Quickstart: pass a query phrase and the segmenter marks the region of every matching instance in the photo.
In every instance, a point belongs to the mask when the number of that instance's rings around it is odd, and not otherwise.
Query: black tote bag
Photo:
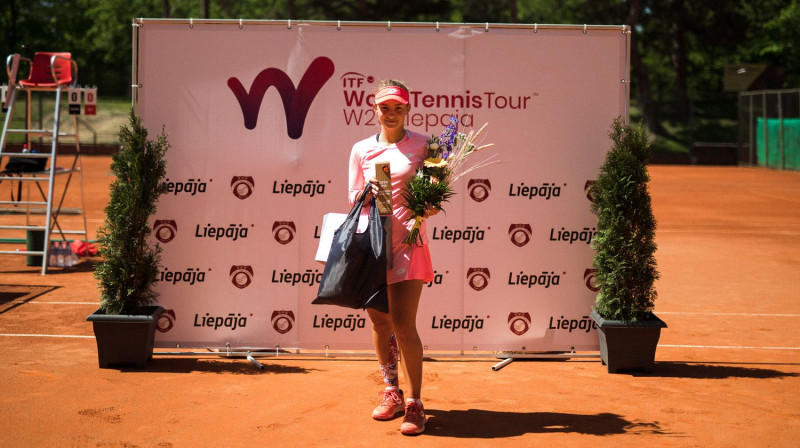
[[[377,208],[375,196],[371,197],[369,207],[369,220],[367,230],[363,233],[357,233],[358,221],[369,186],[368,184],[364,192],[346,217],[345,222],[335,232],[316,299],[311,303],[335,305],[355,309],[373,308],[384,313],[388,312],[388,299],[386,286],[387,252],[384,228]]]

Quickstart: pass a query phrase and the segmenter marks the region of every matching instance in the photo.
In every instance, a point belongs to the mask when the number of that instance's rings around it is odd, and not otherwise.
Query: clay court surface
[[[659,343],[653,374],[608,374],[597,358],[562,361],[517,361],[493,373],[497,359],[430,359],[425,362],[424,402],[429,416],[427,433],[412,439],[399,434],[400,419],[379,423],[369,418],[382,386],[374,359],[264,358],[264,371],[241,359],[225,359],[213,354],[203,357],[155,356],[146,370],[98,368],[92,328],[84,319],[99,306],[90,260],[70,269],[55,268],[44,277],[20,256],[0,256],[0,447],[326,447],[441,446],[454,447],[601,446],[794,447],[800,444],[800,256],[800,173],[741,167],[653,166],[651,188],[655,215],[659,221],[657,256],[660,272],[656,313],[668,323]],[[89,229],[96,229],[101,223],[109,181],[109,157],[83,157]],[[7,185],[0,185],[0,194],[7,198]]]

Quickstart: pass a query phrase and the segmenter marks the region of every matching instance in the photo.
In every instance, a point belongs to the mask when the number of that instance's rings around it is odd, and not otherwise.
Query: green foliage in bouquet
[[[445,167],[423,167],[406,183],[406,188],[403,192],[403,196],[406,201],[407,208],[414,213],[414,216],[423,216],[427,207],[430,206],[442,210],[442,203],[447,202],[454,193],[453,188],[446,182],[439,181],[445,178]]]
[[[651,200],[647,185],[649,178],[647,163],[650,153],[650,144],[643,125],[625,125],[619,117],[613,122],[609,135],[613,142],[613,148],[608,152],[598,178],[590,190],[594,200],[591,209],[598,216],[597,235],[593,241],[596,285],[600,288],[594,309],[604,319],[634,322],[647,319],[651,314],[657,294],[653,283],[658,277],[655,256],[656,247],[655,238],[656,221],[652,213]]]
[[[121,127],[119,134],[121,148],[112,158],[111,170],[116,178],[111,185],[109,202],[105,209],[105,222],[99,231],[100,255],[104,258],[93,274],[98,281],[101,294],[101,308],[105,314],[137,314],[157,299],[157,295],[152,289],[159,268],[161,247],[150,243],[149,238],[152,231],[148,221],[155,212],[158,198],[167,188],[164,178],[166,173],[165,155],[169,147],[164,128],[156,141],[148,140],[148,131],[131,109],[128,125]]]
[[[442,204],[455,194],[452,185],[458,179],[471,171],[488,165],[492,163],[487,159],[468,168],[465,165],[468,158],[476,152],[494,146],[493,144],[478,145],[478,140],[488,123],[483,125],[478,131],[471,130],[468,134],[458,133],[458,119],[454,116],[450,116],[450,122],[440,136],[432,136],[427,143],[428,156],[412,178],[406,184],[403,195],[406,202],[405,207],[411,211],[414,224],[403,242],[407,244],[422,244],[420,233],[420,227],[425,215],[426,209],[432,208],[443,211]]]

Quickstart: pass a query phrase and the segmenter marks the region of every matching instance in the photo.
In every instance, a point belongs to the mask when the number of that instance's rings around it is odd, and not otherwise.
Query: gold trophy
[[[392,215],[392,192],[390,162],[384,162],[375,164],[376,174],[376,179],[378,180],[379,190],[377,197],[377,202],[378,210],[381,215]]]

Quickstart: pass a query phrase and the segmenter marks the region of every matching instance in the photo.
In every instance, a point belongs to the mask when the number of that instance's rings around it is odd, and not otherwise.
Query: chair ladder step
[[[0,254],[15,255],[44,255],[44,251],[40,251],[20,250],[17,250],[13,251],[0,251]]]
[[[8,152],[2,152],[2,156],[16,157],[37,158],[48,158],[52,157],[52,153],[44,153],[40,152],[32,153]]]
[[[0,181],[5,180],[28,181],[34,181],[49,182],[49,176],[45,177],[23,176],[25,177],[4,176],[0,176]],[[47,173],[47,171],[42,171],[42,173]]]
[[[45,206],[49,204],[47,202],[27,201],[0,201],[0,205],[32,205]],[[7,212],[7,210],[0,210],[0,212]]]
[[[37,129],[8,129],[6,132],[9,134],[26,134],[40,136],[38,135],[44,136],[53,135],[53,130]]]

